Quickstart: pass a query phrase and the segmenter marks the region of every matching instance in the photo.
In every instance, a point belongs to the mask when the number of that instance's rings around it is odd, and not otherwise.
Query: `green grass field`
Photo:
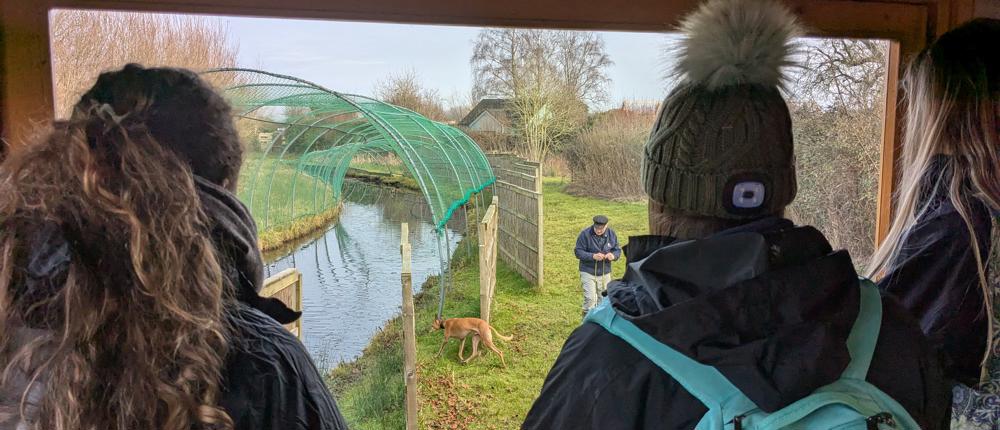
[[[419,393],[421,429],[513,429],[519,426],[539,391],[546,375],[568,335],[580,322],[581,295],[578,268],[573,249],[577,235],[596,213],[607,214],[621,241],[647,230],[646,208],[644,203],[617,203],[565,194],[561,180],[547,178],[544,185],[545,286],[538,290],[503,265],[499,265],[492,323],[502,334],[515,336],[512,341],[497,340],[497,345],[505,354],[508,366],[505,370],[495,355],[484,355],[463,366],[457,359],[458,342],[453,340],[441,358],[435,356],[442,339],[442,332],[430,330],[436,310],[437,282],[432,278],[416,304]],[[403,396],[401,330],[398,319],[390,322],[373,341],[361,359],[341,366],[330,375],[330,384],[352,429],[403,429]],[[445,317],[479,316],[478,265],[475,255],[465,255],[465,244],[459,244],[453,263],[454,284],[446,297]],[[620,263],[615,265],[615,276],[621,276],[625,267]]]

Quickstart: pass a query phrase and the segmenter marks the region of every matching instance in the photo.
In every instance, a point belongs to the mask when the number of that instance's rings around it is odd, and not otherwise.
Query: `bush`
[[[638,200],[644,197],[640,174],[643,150],[646,141],[656,116],[655,112],[616,109],[597,116],[589,127],[577,135],[563,153],[570,167],[572,179],[567,191],[576,194],[615,200]]]
[[[878,110],[834,111],[809,103],[792,103],[797,173],[799,190],[795,200],[788,208],[786,215],[797,223],[814,226],[824,233],[835,249],[848,249],[857,267],[862,268],[874,250],[874,239],[880,157],[881,114]]]

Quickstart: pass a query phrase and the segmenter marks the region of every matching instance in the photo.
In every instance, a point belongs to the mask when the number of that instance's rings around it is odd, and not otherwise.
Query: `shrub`
[[[643,149],[656,116],[655,112],[617,109],[600,114],[594,118],[590,126],[578,134],[563,152],[570,168],[572,179],[567,191],[577,194],[616,200],[636,200],[645,197],[640,176]]]

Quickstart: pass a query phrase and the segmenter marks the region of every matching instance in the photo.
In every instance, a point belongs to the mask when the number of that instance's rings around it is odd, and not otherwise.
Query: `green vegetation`
[[[283,227],[305,216],[318,214],[336,206],[334,190],[324,182],[304,172],[297,172],[295,165],[275,158],[248,158],[241,169],[238,196],[250,207],[252,215],[258,224],[258,228],[262,231]]]
[[[452,341],[441,357],[435,357],[443,334],[430,328],[436,311],[437,280],[429,280],[415,302],[418,355],[418,369],[421,429],[509,429],[518,427],[539,392],[544,379],[569,333],[580,323],[580,307],[582,299],[573,249],[577,235],[595,213],[607,214],[620,239],[647,231],[646,207],[641,203],[619,203],[567,195],[560,180],[547,178],[544,185],[545,211],[545,286],[538,290],[503,264],[498,264],[497,285],[492,322],[500,333],[515,336],[512,341],[497,340],[497,345],[505,354],[508,366],[505,370],[495,354],[484,355],[463,366],[457,359],[458,341]],[[403,427],[403,396],[401,327],[398,319],[394,319],[377,335],[359,360],[344,364],[331,373],[329,382],[352,429],[386,429]],[[445,317],[479,316],[478,265],[475,253],[468,255],[464,244],[460,244],[452,261],[454,283],[447,295]],[[620,263],[615,265],[615,276],[621,276],[625,267]]]
[[[374,184],[379,185],[421,192],[419,185],[411,176],[393,172],[385,167],[380,168],[377,166],[369,166],[371,167],[359,168],[351,167],[346,173],[346,177]]]

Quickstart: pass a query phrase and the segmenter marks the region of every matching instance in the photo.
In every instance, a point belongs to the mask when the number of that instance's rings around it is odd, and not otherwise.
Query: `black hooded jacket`
[[[810,227],[794,227],[790,221],[772,218],[723,232],[709,239],[674,243],[670,238],[650,236],[631,238],[625,250],[629,264],[624,278],[609,285],[608,296],[615,309],[651,336],[703,364],[714,366],[760,408],[771,413],[837,379],[850,361],[845,341],[855,321],[860,298],[857,275],[846,251],[833,252],[822,234]],[[584,323],[570,335],[525,420],[522,429],[693,429],[708,409],[636,349],[596,324]],[[932,348],[928,345],[915,321],[895,301],[883,299],[883,323],[868,380],[901,403],[924,429],[947,429],[950,414],[951,392]]]
[[[340,430],[347,426],[323,380],[302,343],[281,325],[296,320],[300,315],[276,299],[259,297],[258,293],[263,285],[263,265],[257,245],[256,227],[248,210],[234,195],[206,180],[196,177],[195,181],[203,209],[212,222],[212,235],[231,296],[236,298],[227,308],[227,317],[230,328],[230,349],[224,369],[220,404],[234,421],[236,430]],[[14,294],[32,296],[51,296],[63,285],[73,253],[83,252],[84,242],[65,237],[64,230],[50,222],[37,228],[27,254],[27,263]],[[28,378],[15,372],[12,383],[0,387],[0,430],[15,429],[24,418],[4,411],[18,411],[21,397],[28,385]],[[26,327],[16,327],[13,336],[15,343],[26,343],[47,335],[50,330],[42,314],[28,314]],[[44,394],[36,383],[28,397],[29,414],[35,410],[31,406]]]
[[[222,261],[222,266],[229,285],[235,288],[236,304],[230,308],[228,316],[232,327],[231,352],[227,358],[221,404],[234,421],[236,430],[290,429],[295,430],[336,430],[348,428],[333,398],[303,344],[281,325],[297,320],[301,314],[290,309],[277,299],[260,297],[258,293],[264,285],[263,265],[257,242],[256,226],[247,208],[230,192],[206,180],[196,177],[196,183],[203,209],[212,221],[212,235]]]

